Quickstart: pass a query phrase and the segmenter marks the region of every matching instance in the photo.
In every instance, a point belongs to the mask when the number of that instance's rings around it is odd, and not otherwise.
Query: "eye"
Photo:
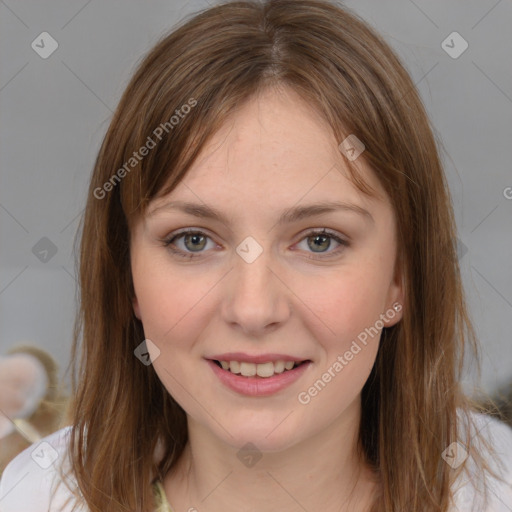
[[[322,259],[326,257],[331,257],[337,255],[345,249],[350,244],[345,240],[344,240],[336,234],[325,229],[321,230],[313,230],[307,233],[305,237],[301,241],[301,242],[305,241],[308,248],[312,250],[314,254],[321,254],[321,256],[306,256],[310,259]],[[331,240],[333,240],[339,244],[338,248],[329,252],[326,251],[331,247]],[[327,256],[322,256],[323,254],[327,254]]]
[[[196,257],[194,253],[200,253],[207,245],[206,240],[210,238],[208,235],[201,231],[192,229],[187,229],[172,235],[170,238],[162,240],[163,244],[176,255],[188,259],[192,259]],[[178,248],[175,247],[175,242],[183,238],[184,249]]]
[[[180,257],[191,260],[199,256],[207,246],[207,240],[211,239],[207,234],[199,230],[191,229],[186,229],[172,235],[165,239],[161,240],[164,246],[169,248],[170,251]],[[349,246],[349,243],[336,234],[325,229],[321,230],[313,230],[307,233],[301,240],[301,242],[306,241],[307,247],[320,256],[306,256],[310,259],[320,259],[337,255],[345,248]],[[331,240],[335,241],[340,246],[333,251],[327,252],[331,245]],[[176,241],[183,240],[183,248],[177,247]],[[321,256],[325,253],[328,256]]]

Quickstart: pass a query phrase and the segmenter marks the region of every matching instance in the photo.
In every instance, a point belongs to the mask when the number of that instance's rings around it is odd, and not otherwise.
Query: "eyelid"
[[[319,261],[325,261],[331,258],[339,257],[342,251],[351,245],[349,238],[334,230],[327,228],[310,228],[299,235],[299,240],[293,245],[295,245],[310,237],[322,235],[326,235],[340,245],[333,250],[324,253],[320,252],[321,253],[307,252],[306,258]],[[316,253],[319,256],[315,256]]]
[[[173,232],[159,240],[165,247],[175,254],[181,255],[185,258],[191,259],[195,259],[194,253],[190,252],[190,253],[185,252],[180,249],[176,249],[172,247],[173,241],[185,235],[190,234],[194,234],[205,235],[209,239],[215,242],[212,235],[206,229],[202,228],[184,228]],[[198,258],[203,252],[197,252]]]

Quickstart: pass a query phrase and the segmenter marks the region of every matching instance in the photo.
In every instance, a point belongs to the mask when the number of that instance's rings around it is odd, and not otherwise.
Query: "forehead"
[[[350,178],[346,161],[330,126],[322,116],[290,88],[268,88],[254,96],[235,111],[202,149],[198,157],[183,179],[171,193],[155,198],[148,209],[150,213],[173,198],[216,205],[222,207],[257,204],[271,208],[290,206],[299,202],[328,201],[342,200],[367,204],[371,200],[359,191]],[[354,164],[364,180],[377,190],[382,190],[376,177],[361,157]]]

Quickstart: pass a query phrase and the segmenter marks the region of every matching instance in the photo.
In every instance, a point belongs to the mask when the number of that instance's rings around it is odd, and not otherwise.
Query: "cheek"
[[[197,337],[209,315],[208,296],[215,284],[215,280],[206,274],[202,279],[196,275],[188,277],[185,272],[171,269],[169,265],[153,262],[153,264],[141,265],[134,264],[132,268],[134,285],[145,336],[155,342],[162,351],[180,348],[193,342]]]
[[[304,298],[303,318],[310,318],[310,328],[316,332],[320,330],[324,333],[321,337],[325,342],[337,346],[348,343],[366,328],[373,326],[378,319],[380,314],[384,312],[388,284],[386,280],[387,277],[370,265],[357,265],[340,269],[335,275],[330,275],[316,281],[314,288],[309,281],[299,295]]]
[[[190,393],[197,396],[201,388],[201,375],[191,382],[190,376],[194,370],[192,362],[196,343],[201,331],[205,315],[205,302],[204,297],[209,289],[199,280],[191,280],[165,266],[153,261],[152,263],[138,266],[136,262],[132,267],[134,286],[140,311],[145,337],[153,342],[159,350],[152,359],[152,366],[167,390],[186,411],[194,410],[195,404],[190,398]]]
[[[338,279],[325,279],[324,293],[316,292],[308,297],[308,307],[314,311],[314,316],[306,307],[302,312],[303,318],[310,318],[308,328],[322,347],[316,370],[298,397],[299,402],[315,409],[317,413],[308,416],[313,422],[313,418],[323,414],[330,421],[353,402],[361,391],[370,374],[378,351],[381,329],[376,323],[383,312],[382,305],[385,298],[385,289],[377,274],[367,271],[357,271],[353,267],[350,272],[340,275]]]

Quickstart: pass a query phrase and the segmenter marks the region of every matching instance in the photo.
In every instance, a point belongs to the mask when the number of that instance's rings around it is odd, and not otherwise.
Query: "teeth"
[[[277,361],[275,362],[274,363],[274,373],[278,373],[278,374],[282,373],[285,369],[285,362],[283,361]]]
[[[257,375],[261,377],[269,377],[273,375],[274,373],[274,365],[271,361],[267,363],[260,364],[256,365],[252,365],[255,366]]]
[[[250,377],[251,376],[255,376],[257,371],[256,365],[252,363],[241,362],[240,365],[240,373],[244,376]]]
[[[281,361],[269,362],[257,364],[253,363],[233,361],[219,361],[223,369],[235,374],[240,374],[246,377],[252,377],[256,375],[264,378],[273,376],[275,374],[279,374],[292,369],[299,364],[292,361]]]

